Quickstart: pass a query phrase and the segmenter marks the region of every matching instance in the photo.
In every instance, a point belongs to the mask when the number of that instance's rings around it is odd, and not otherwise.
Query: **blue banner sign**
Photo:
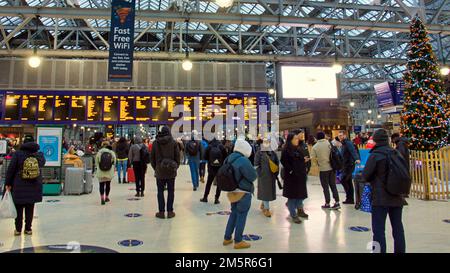
[[[380,107],[393,106],[394,104],[392,93],[391,84],[388,82],[384,82],[373,86],[375,87],[374,88],[377,96],[378,107]]]
[[[112,0],[111,7],[111,26],[109,40],[109,54],[108,77],[108,81],[119,82],[130,82],[132,79],[133,57],[134,45],[134,34],[135,12],[135,0]]]

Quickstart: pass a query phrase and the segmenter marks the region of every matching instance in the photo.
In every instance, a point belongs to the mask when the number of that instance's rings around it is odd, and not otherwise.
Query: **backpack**
[[[214,145],[210,147],[210,149],[208,157],[208,162],[210,166],[217,167],[221,166],[222,164],[223,159],[223,155],[221,150],[218,145]]]
[[[28,156],[25,160],[23,164],[23,170],[22,168],[21,178],[25,180],[30,180],[38,178],[40,174],[40,170],[39,163],[37,159],[35,154],[33,154]]]
[[[159,161],[160,169],[162,174],[167,174],[169,175],[177,171],[178,167],[178,165],[176,161],[170,158],[164,158],[164,156],[162,148],[160,143],[158,141],[157,143],[157,147],[161,154]]]
[[[145,144],[143,144],[139,151],[140,153],[140,157],[141,163],[146,165],[150,163],[151,159],[151,157],[148,149]]]
[[[338,148],[331,144],[330,145],[330,164],[333,170],[335,171],[342,170],[344,166],[343,165],[344,160],[338,149]]]
[[[197,141],[193,140],[189,141],[186,148],[190,156],[196,156],[198,154],[199,148],[199,143]]]
[[[387,175],[385,183],[385,187],[387,192],[393,195],[405,195],[409,194],[411,186],[411,179],[406,160],[403,157],[397,150],[393,150],[386,153],[378,152],[386,155],[387,161]]]
[[[111,153],[105,151],[104,153],[103,151],[100,157],[99,168],[102,171],[107,171],[111,170],[111,169],[113,165],[113,158]]]
[[[223,165],[219,169],[216,176],[217,187],[222,191],[231,192],[237,189],[239,184],[236,180],[234,167],[231,164],[239,158],[238,156],[236,159],[231,162],[229,162],[228,157],[225,161]]]

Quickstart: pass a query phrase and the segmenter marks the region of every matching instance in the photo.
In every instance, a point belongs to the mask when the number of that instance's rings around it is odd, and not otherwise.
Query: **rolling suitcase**
[[[64,195],[81,195],[84,191],[84,168],[73,168],[71,167],[66,169],[65,181],[64,186],[64,190],[63,188]]]
[[[92,170],[86,170],[85,172],[85,176],[84,181],[85,179],[84,186],[84,194],[88,194],[92,193],[93,189],[93,181]]]

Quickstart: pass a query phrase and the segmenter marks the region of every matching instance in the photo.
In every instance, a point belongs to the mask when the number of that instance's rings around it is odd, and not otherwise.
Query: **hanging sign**
[[[133,57],[134,45],[134,34],[135,12],[135,0],[112,0],[111,7],[111,24],[109,40],[109,53],[108,76],[108,81],[119,82],[130,82],[132,79]]]

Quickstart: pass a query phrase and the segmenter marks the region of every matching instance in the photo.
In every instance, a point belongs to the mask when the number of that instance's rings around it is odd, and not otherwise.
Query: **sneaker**
[[[214,204],[217,204],[215,205],[220,204],[220,201],[217,199],[215,199]]]
[[[335,203],[333,206],[332,208],[331,206],[331,209],[336,210],[342,209],[341,208],[339,203]]]
[[[262,210],[266,209],[265,208],[263,203],[261,203],[260,208]]]
[[[144,197],[144,193],[142,192],[140,195],[140,197]]]
[[[21,234],[21,232],[15,230],[14,232],[14,236],[20,236]]]
[[[307,215],[303,209],[298,209],[298,217],[304,218],[308,218],[309,217],[308,213]]]
[[[346,200],[342,203],[345,204],[353,205],[356,203],[354,201],[350,200]]]
[[[201,183],[205,183],[204,177],[201,177],[200,179]]]
[[[269,217],[273,216],[271,215],[273,214],[269,211],[271,210],[265,209],[263,212],[264,216]]]
[[[159,212],[155,214],[155,217],[162,219],[165,219],[165,213],[163,212]]]
[[[195,187],[194,186],[193,191],[197,191],[197,187]]]
[[[177,215],[173,212],[168,212],[168,216],[167,217],[168,219],[173,218]]]
[[[25,235],[32,235],[32,230],[26,231],[25,229],[25,233],[24,231]]]
[[[229,245],[233,243],[233,240],[232,239],[228,240],[225,239],[223,242],[223,246],[225,246]]]
[[[202,202],[207,203],[208,202],[207,198],[203,198],[199,200],[201,201],[199,202]]]
[[[329,204],[326,204],[320,207],[323,209],[330,209],[331,208]]]
[[[104,199],[101,200],[101,205],[105,205],[106,203]]]
[[[134,196],[136,197],[140,197],[140,193],[138,193]]]
[[[302,221],[297,215],[296,217],[292,217],[292,221],[297,224],[301,224],[302,222]]]
[[[251,244],[244,241],[242,241],[238,243],[235,243],[234,248],[235,249],[243,249],[250,248],[251,246]]]
[[[106,196],[105,202],[110,202],[110,199],[107,197]]]

